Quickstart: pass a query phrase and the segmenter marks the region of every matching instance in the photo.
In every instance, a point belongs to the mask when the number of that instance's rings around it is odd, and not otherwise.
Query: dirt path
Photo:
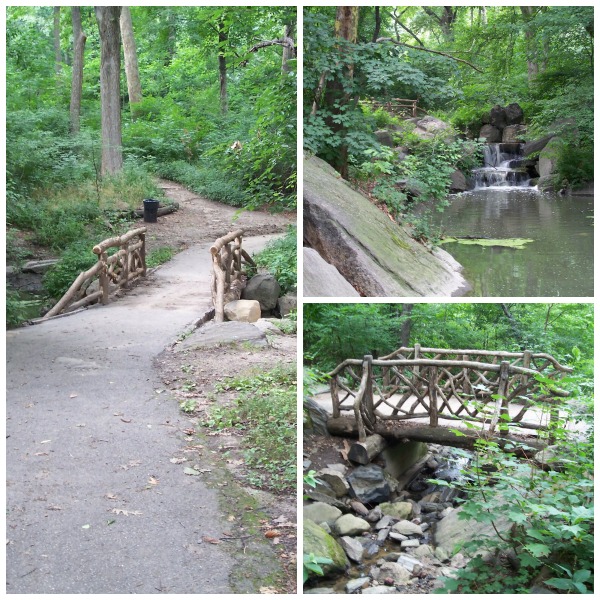
[[[167,216],[152,229],[157,241],[179,239],[189,247],[117,302],[7,333],[7,593],[202,593],[257,592],[262,588],[276,588],[282,558],[264,534],[263,525],[280,515],[256,511],[282,508],[256,502],[256,496],[238,485],[219,455],[194,433],[195,422],[178,409],[178,401],[166,389],[154,362],[209,306],[209,244],[228,230],[233,209],[189,197],[182,204],[180,228],[168,234]],[[284,228],[285,218],[253,217],[256,232]],[[267,243],[269,235],[246,239],[249,252]],[[201,214],[214,216],[215,225],[202,229]],[[187,465],[196,467],[200,475],[186,475]],[[193,231],[202,243],[193,246]],[[217,218],[223,227],[215,235]]]

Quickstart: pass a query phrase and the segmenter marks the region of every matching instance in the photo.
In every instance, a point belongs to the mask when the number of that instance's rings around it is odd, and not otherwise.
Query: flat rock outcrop
[[[435,254],[411,238],[403,228],[392,221],[365,197],[340,178],[339,174],[325,162],[315,157],[304,160],[304,237],[307,244],[340,273],[361,296],[441,296],[460,295],[468,289],[468,285],[455,261],[442,258],[447,253],[438,249]],[[305,282],[313,279],[310,267],[305,261],[304,272]],[[326,289],[330,282],[324,281],[323,285]]]

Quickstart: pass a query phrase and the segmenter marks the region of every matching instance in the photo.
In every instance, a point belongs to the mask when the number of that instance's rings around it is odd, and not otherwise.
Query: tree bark
[[[380,7],[376,5],[375,10],[375,25],[374,32],[372,38],[372,42],[374,42],[379,38],[381,27],[381,20],[382,22]]]
[[[99,29],[101,50],[100,82],[101,92],[102,165],[101,170],[102,176],[118,173],[122,168],[123,163],[122,152],[120,94],[120,30],[119,26],[121,7],[94,7]]]
[[[427,443],[434,443],[468,449],[474,449],[476,441],[481,438],[481,432],[466,430],[461,430],[462,435],[457,435],[447,427],[432,427],[427,424],[414,424],[406,425],[398,424],[392,427],[385,424],[376,424],[375,433],[389,442],[408,441],[419,441]],[[355,419],[348,417],[340,417],[338,418],[329,418],[327,422],[327,429],[330,434],[345,437],[358,438],[358,429]],[[506,451],[521,455],[525,453],[518,450],[518,445],[523,443],[535,449],[536,451],[544,448],[548,445],[541,440],[532,439],[528,437],[524,439],[513,435],[499,437],[495,439],[503,450],[505,445],[509,444]],[[517,445],[516,449],[513,445]]]
[[[345,7],[341,6],[337,8],[334,32],[336,38],[345,40],[350,43],[355,44],[358,36],[359,10],[358,6]],[[341,110],[334,105],[347,105],[350,99],[350,95],[344,91],[344,87],[350,87],[339,80],[334,80],[327,85],[326,102],[334,116],[341,114]],[[333,162],[333,166],[346,181],[349,177],[348,168],[348,146],[343,140],[338,149],[338,153]],[[330,119],[329,124],[333,131],[343,138],[345,134],[345,128],[343,124],[337,123],[335,119]],[[349,80],[353,80],[354,68],[353,63],[347,63],[344,76]]]
[[[386,440],[381,436],[376,434],[368,437],[362,442],[357,442],[351,446],[348,456],[350,461],[363,465],[368,464],[386,448],[387,444]]]
[[[120,28],[123,46],[125,67],[128,90],[130,109],[133,118],[135,118],[135,105],[142,101],[142,92],[137,57],[137,53],[130,8],[127,5],[122,8],[120,19]]]
[[[402,315],[405,319],[402,324],[400,333],[401,347],[408,347],[410,339],[410,335],[412,323],[411,315],[413,310],[414,304],[402,304]]]
[[[294,23],[287,23],[284,28],[283,40],[284,42],[282,56],[282,73],[289,73],[288,60],[295,58],[294,47],[294,43],[293,38],[295,27]]]
[[[528,81],[530,82],[536,79],[539,72],[539,66],[537,60],[537,53],[535,45],[535,32],[530,21],[535,17],[535,7],[529,6],[521,6],[520,8],[525,24],[525,31],[524,31],[526,47],[527,59]]]
[[[227,75],[226,51],[226,47],[228,40],[228,30],[225,25],[224,20],[224,15],[218,20],[218,62],[219,72],[220,94],[220,106],[221,114],[225,115],[228,111]]]
[[[58,75],[62,72],[62,62],[60,32],[60,6],[55,6],[53,12],[53,40],[55,60],[55,70]]]
[[[79,6],[71,7],[74,45],[74,55],[72,75],[71,97],[70,104],[70,131],[74,134],[78,133],[80,129],[80,114],[83,79],[84,53],[87,36],[82,28],[81,19],[81,10]]]

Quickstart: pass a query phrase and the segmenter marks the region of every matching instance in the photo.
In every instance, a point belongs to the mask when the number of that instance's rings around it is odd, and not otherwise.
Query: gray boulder
[[[296,293],[288,293],[283,296],[279,297],[277,301],[277,306],[279,313],[281,317],[286,317],[293,311],[297,311],[297,297]]]
[[[318,435],[327,437],[331,437],[327,429],[327,421],[330,416],[326,409],[321,406],[311,397],[305,397],[303,401],[303,406],[305,418],[304,429],[313,431]]]
[[[378,504],[382,502],[386,502],[390,498],[391,490],[382,468],[374,464],[370,464],[365,466],[361,466],[355,469],[347,478],[349,484],[351,489],[351,494],[361,502],[367,504]]]
[[[385,562],[380,568],[378,580],[381,581],[392,580],[395,585],[403,585],[408,583],[412,576],[412,574],[403,566],[397,563],[389,562]]]
[[[364,196],[350,187],[335,170],[318,158],[312,157],[304,162],[304,236],[307,243],[326,261],[335,267],[350,284],[364,296],[451,296],[465,289],[466,281],[455,267],[434,257],[424,246],[414,241],[404,229],[393,222]],[[304,272],[306,294],[306,283],[312,277],[305,261]],[[321,289],[333,288],[329,281],[321,282]],[[339,295],[330,291],[322,295]]]
[[[507,119],[507,115],[505,109],[499,105],[495,105],[490,112],[490,124],[500,130],[504,129],[504,127],[508,124]]]
[[[322,502],[314,502],[303,507],[303,516],[305,520],[310,520],[318,524],[325,522],[332,526],[338,518],[343,515],[339,509]]]
[[[357,563],[361,563],[364,552],[364,548],[360,541],[352,537],[348,536],[344,536],[339,539],[340,544],[346,553],[349,559]]]
[[[413,505],[408,502],[401,502],[390,503],[392,502],[387,502],[380,504],[381,512],[382,510],[383,515],[388,516],[393,518],[405,520],[411,517],[413,510]]]
[[[452,134],[452,129],[451,125],[435,117],[429,115],[419,119],[416,123],[416,127],[413,131],[413,133],[424,139],[430,139],[439,134],[448,133],[448,142],[454,141],[454,137]]]
[[[526,126],[517,124],[513,125],[509,125],[503,130],[502,135],[502,143],[520,143],[525,141],[525,137],[527,130]]]
[[[349,492],[349,485],[344,476],[336,470],[326,468],[318,471],[316,476],[328,484],[333,491],[336,497],[340,498],[347,495]]]
[[[322,564],[323,574],[328,575],[343,572],[349,567],[349,562],[345,552],[338,542],[322,528],[311,520],[305,520],[303,524],[303,553],[320,557],[328,558],[332,560],[332,564]]]
[[[348,594],[352,594],[362,588],[367,586],[370,581],[370,577],[362,577],[360,578],[352,579],[346,583],[345,588],[345,592]]]
[[[560,137],[553,137],[544,147],[539,156],[538,171],[542,179],[548,179],[555,173],[558,160],[560,153],[564,146],[564,143]]]
[[[450,192],[455,193],[466,191],[468,188],[468,184],[466,178],[460,169],[456,169],[451,175],[451,179]]]
[[[303,288],[305,297],[359,297],[360,295],[332,264],[330,264],[319,255],[315,250],[308,248],[303,248],[304,276],[304,281]]]
[[[499,143],[502,139],[502,135],[501,130],[493,125],[489,124],[484,124],[480,130],[479,134],[479,138],[483,139],[488,143]]]
[[[274,276],[269,273],[259,273],[250,279],[242,292],[242,298],[248,300],[255,300],[259,302],[262,311],[268,311],[272,310],[277,306],[277,302],[281,289],[279,284]]]
[[[391,148],[395,145],[393,140],[392,135],[389,130],[378,130],[374,132],[374,134],[380,144]]]
[[[370,524],[364,520],[351,514],[346,514],[338,518],[333,525],[333,529],[340,537],[349,536],[360,535],[370,530]]]
[[[403,520],[393,525],[392,530],[397,533],[408,536],[422,536],[423,532],[420,525],[410,522],[412,521]]]
[[[506,107],[504,109],[505,118],[507,126],[522,124],[524,119],[524,113],[522,109],[519,104],[515,103],[511,103]]]
[[[554,135],[548,135],[533,141],[525,143],[522,149],[523,156],[526,157],[534,153],[542,150],[552,138]]]

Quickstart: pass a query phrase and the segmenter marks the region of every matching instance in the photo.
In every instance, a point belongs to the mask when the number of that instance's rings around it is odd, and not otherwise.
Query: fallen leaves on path
[[[222,543],[221,541],[215,538],[210,537],[206,536],[202,536],[202,541],[207,543],[214,544],[214,545]]]

